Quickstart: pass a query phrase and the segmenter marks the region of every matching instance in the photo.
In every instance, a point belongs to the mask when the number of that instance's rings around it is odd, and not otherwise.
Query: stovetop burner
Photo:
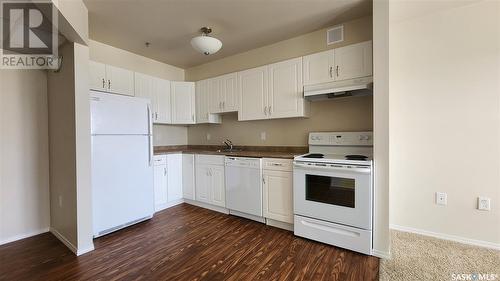
[[[306,158],[324,158],[324,154],[316,153],[310,153],[312,154],[308,154],[302,157]]]
[[[363,160],[363,161],[368,159],[368,157],[363,155],[347,155],[346,154],[345,159],[350,160]]]

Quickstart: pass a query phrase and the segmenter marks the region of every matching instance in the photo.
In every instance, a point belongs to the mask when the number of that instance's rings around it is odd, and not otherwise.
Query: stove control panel
[[[309,135],[309,145],[339,146],[373,146],[373,132],[311,132]]]

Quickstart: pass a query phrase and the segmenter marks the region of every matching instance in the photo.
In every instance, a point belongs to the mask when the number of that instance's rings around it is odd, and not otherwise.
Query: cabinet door
[[[292,172],[276,171],[264,170],[263,175],[264,179],[263,183],[263,201],[264,205],[263,209],[264,217],[288,223],[293,223],[293,195]]]
[[[222,94],[223,95],[222,100],[222,108],[223,112],[233,112],[238,111],[238,105],[237,82],[237,73],[229,73],[231,74],[224,75],[221,80]]]
[[[134,96],[134,72],[114,66],[106,65],[106,73],[107,91],[118,94]]]
[[[301,117],[305,116],[305,104],[303,96],[302,69],[302,58],[297,58],[269,65],[269,87],[268,110],[268,115],[272,118]]]
[[[335,49],[335,70],[334,68],[335,76],[335,80],[343,80],[356,78],[370,76],[372,75],[372,41],[364,42]]]
[[[183,182],[182,181],[183,176],[182,169],[182,154],[169,154],[167,156],[168,178],[168,185],[167,183],[168,191],[168,195],[167,197],[169,202],[177,200],[182,199],[183,195],[182,186]]]
[[[196,123],[208,123],[209,118],[208,107],[208,80],[204,80],[200,81],[195,82],[195,90],[196,110]]]
[[[195,200],[195,175],[194,158],[194,154],[182,154],[182,186],[183,198],[193,200]]]
[[[249,120],[268,119],[267,110],[268,82],[268,75],[267,66],[265,66],[244,71],[238,72],[238,93],[239,103],[238,120],[242,121]]]
[[[195,124],[195,95],[194,82],[185,82],[171,81],[171,99],[172,121],[173,124]]]
[[[171,112],[171,88],[170,81],[158,78],[154,78],[152,84],[152,92],[154,97],[155,103],[154,107],[157,114],[156,119],[157,117],[156,123],[164,124],[168,124],[172,123]]]
[[[134,92],[137,97],[146,98],[150,100],[151,104],[152,112],[151,112],[153,123],[157,123],[158,117],[157,109],[156,108],[157,102],[153,94],[152,89],[152,85],[153,77],[143,74],[135,72],[134,75]]]
[[[209,79],[208,82],[208,89],[209,109],[209,113],[219,113],[223,112],[222,101],[222,81],[220,77],[214,77],[216,78]]]
[[[195,196],[196,200],[201,202],[210,203],[210,196],[211,178],[209,174],[209,169],[208,165],[201,164],[195,163]]]
[[[333,71],[334,63],[334,50],[328,50],[323,52],[313,54],[303,57],[303,84],[306,85],[322,83],[334,81],[334,75]]]
[[[106,91],[107,89],[107,85],[105,70],[105,66],[104,64],[92,61],[89,61],[89,88],[93,90]]]
[[[212,204],[218,206],[225,207],[225,181],[224,166],[220,166],[210,165],[210,196],[210,200]]]
[[[161,210],[164,204],[168,203],[167,197],[168,199],[167,186],[167,166],[165,165],[155,165],[154,168],[154,195],[155,207],[155,211]]]

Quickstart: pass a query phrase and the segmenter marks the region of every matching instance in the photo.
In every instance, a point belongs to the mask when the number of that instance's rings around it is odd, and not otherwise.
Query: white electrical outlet
[[[478,210],[483,210],[490,211],[491,207],[491,205],[490,207],[491,202],[490,198],[480,196],[479,198],[478,196]]]
[[[266,134],[266,132],[264,131],[260,133],[260,137],[262,141],[265,141],[267,137]]]
[[[211,135],[208,133],[207,132],[206,137],[207,141],[211,140]]]
[[[447,194],[443,192],[436,192],[436,204],[441,205],[447,205]]]

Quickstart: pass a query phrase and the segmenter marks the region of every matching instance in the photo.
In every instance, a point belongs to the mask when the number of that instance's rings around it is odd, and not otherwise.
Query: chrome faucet
[[[223,144],[227,146],[225,147],[231,151],[233,150],[233,145],[232,141],[229,140],[229,139],[225,139],[227,140],[223,141]]]

